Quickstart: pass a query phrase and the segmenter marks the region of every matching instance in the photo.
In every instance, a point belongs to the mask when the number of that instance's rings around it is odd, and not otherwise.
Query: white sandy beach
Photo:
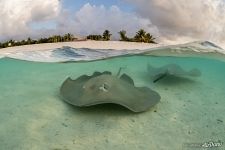
[[[131,42],[113,41],[78,41],[76,42],[67,42],[51,43],[37,44],[20,46],[10,47],[2,49],[0,49],[0,54],[4,55],[5,54],[22,51],[31,51],[48,50],[53,49],[60,48],[63,46],[68,46],[74,48],[81,48],[100,49],[109,49],[120,50],[124,49],[128,50],[137,49],[141,49],[139,50],[153,48],[163,46],[162,44],[157,44],[141,43]]]

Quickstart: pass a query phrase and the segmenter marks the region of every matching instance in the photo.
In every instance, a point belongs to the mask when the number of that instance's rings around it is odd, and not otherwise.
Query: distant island
[[[105,30],[102,35],[89,35],[81,39],[76,38],[73,34],[69,33],[68,33],[64,35],[55,35],[45,38],[41,38],[36,40],[29,37],[25,40],[18,41],[14,40],[9,40],[0,44],[0,48],[4,48],[16,46],[27,45],[35,44],[48,43],[66,42],[77,41],[93,40],[100,41],[108,41],[110,40],[112,35],[109,30]],[[124,30],[118,32],[120,36],[120,41],[135,42],[151,43],[158,44],[155,42],[155,38],[151,34],[146,32],[144,29],[140,29],[140,30],[136,32],[135,36],[131,38],[126,36],[126,31]]]

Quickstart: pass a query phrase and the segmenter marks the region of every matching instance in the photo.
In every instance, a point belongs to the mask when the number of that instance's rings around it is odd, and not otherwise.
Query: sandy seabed
[[[90,149],[103,150],[108,149],[127,150],[125,149],[134,150],[138,149],[145,150],[152,149],[163,150],[167,149],[169,150],[194,149],[192,148],[184,148],[182,144],[189,143],[200,143],[220,140],[224,142],[225,138],[224,118],[225,94],[224,78],[225,64],[219,61],[207,59],[168,57],[136,56],[130,57],[121,57],[98,61],[82,63],[43,63],[23,61],[6,58],[0,59],[0,121],[0,149],[9,150],[37,150],[41,149],[45,150],[71,150],[76,149],[83,150]],[[70,105],[66,103],[60,98],[59,91],[60,86],[65,79],[69,76],[75,79],[81,75],[86,74],[90,75],[95,71],[112,71],[115,75],[120,67],[126,67],[123,71],[131,76],[138,87],[147,86],[161,94],[161,101],[147,112],[135,114],[124,108],[113,105],[106,105],[82,109]],[[16,47],[12,47],[0,50],[2,54],[14,53],[20,51],[25,51],[46,50],[68,46],[75,48],[110,49],[145,49],[161,45],[155,45],[139,43],[113,42],[114,41],[106,42],[84,41],[86,42],[75,42],[32,45]],[[158,66],[162,66],[171,63],[177,63],[187,70],[196,67],[201,70],[203,76],[191,80],[187,79],[173,80],[166,80],[153,84],[145,71],[148,63]]]

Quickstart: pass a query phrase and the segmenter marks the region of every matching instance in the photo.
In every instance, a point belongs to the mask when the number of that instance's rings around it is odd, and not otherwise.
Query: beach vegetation
[[[109,30],[106,30],[104,31],[102,36],[103,40],[108,41],[110,40],[112,34],[111,34]]]
[[[126,31],[124,30],[123,30],[119,32],[120,36],[120,41],[124,41],[135,42],[152,43],[155,43],[156,45],[155,38],[151,34],[146,32],[144,29],[140,29],[140,30],[136,32],[135,36],[132,38],[127,37],[126,35]]]
[[[137,31],[135,36],[134,37],[134,41],[137,42],[152,43],[156,43],[154,40],[156,39],[152,36],[154,35],[150,35],[152,34],[146,32],[144,29],[139,29],[141,30]]]
[[[96,34],[92,34],[87,36],[87,39],[91,40],[102,41],[109,41],[110,40],[112,35],[109,30],[105,30],[102,35]]]
[[[64,35],[54,35],[47,38],[33,39],[29,37],[25,40],[17,41],[11,40],[1,43],[0,44],[0,48],[3,48],[16,46],[27,45],[34,44],[49,43],[66,42],[68,42],[73,41],[78,39],[76,38],[75,38],[73,34],[68,33]]]
[[[132,39],[127,37],[126,35],[126,31],[124,30],[120,30],[122,31],[118,32],[120,36],[120,41],[132,41]]]
[[[103,39],[102,35],[89,35],[88,34],[87,39],[92,40],[100,41],[103,40]]]
[[[33,39],[30,37],[29,37],[25,40],[16,41],[11,39],[12,40],[10,40],[0,43],[0,48],[3,48],[17,46],[34,44],[49,43],[65,42],[69,42],[78,40],[79,39],[75,38],[73,34],[69,33],[68,33],[64,35],[55,35],[45,38]],[[140,30],[136,32],[135,36],[131,38],[126,35],[127,32],[124,30],[122,30],[118,32],[120,36],[120,41],[137,42],[152,43],[156,43],[155,40],[155,38],[151,34],[146,32],[144,29],[140,29]],[[94,34],[93,34],[86,36],[85,40],[87,39],[91,40],[102,41],[108,41],[110,40],[112,35],[109,30],[105,30],[102,35]]]

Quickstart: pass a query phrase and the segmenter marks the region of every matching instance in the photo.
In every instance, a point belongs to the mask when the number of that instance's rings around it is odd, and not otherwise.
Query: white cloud
[[[133,3],[136,7],[139,14],[148,19],[152,21],[153,24],[157,26],[164,39],[172,41],[175,41],[183,39],[188,40],[186,39],[194,40],[198,39],[205,40],[209,40],[221,43],[225,42],[225,0],[178,0],[180,1],[174,0],[125,0],[125,1]]]
[[[114,38],[119,36],[118,35],[117,33],[121,30],[127,30],[128,34],[133,35],[138,29],[143,28],[152,33],[156,35],[158,35],[158,31],[156,27],[152,25],[150,21],[149,20],[139,16],[138,15],[134,13],[126,12],[122,11],[119,7],[115,6],[111,6],[110,8],[107,8],[103,5],[99,6],[91,5],[87,3],[78,11],[73,15],[72,16],[69,12],[65,12],[59,21],[59,23],[58,30],[62,32],[68,31],[68,30],[77,34],[83,35],[92,34],[100,34],[106,29],[110,30],[112,34],[113,32]],[[73,19],[68,19],[68,18],[72,18]]]
[[[0,9],[1,7],[0,14],[1,18],[0,25],[0,39],[17,38],[21,37],[25,37],[29,35],[33,35],[34,33],[29,25],[29,24],[33,22],[37,22],[46,21],[54,18],[57,17],[60,11],[60,4],[59,0],[44,0],[46,1],[40,0],[1,0],[0,3]]]
[[[114,38],[119,38],[118,32],[121,30],[126,30],[128,35],[128,36],[132,36],[136,31],[142,28],[150,32],[156,36],[158,36],[158,31],[156,27],[152,25],[150,21],[134,13],[130,12],[125,12],[121,10],[118,6],[112,6],[107,8],[103,5],[97,6],[87,3],[76,12],[72,12],[71,10],[61,9],[61,3],[57,0],[50,0],[46,1],[38,0],[31,1],[31,0],[4,0],[0,2],[0,8],[3,8],[0,11],[1,20],[0,25],[0,39],[17,39],[26,38],[29,36],[33,38],[38,38],[44,36],[48,36],[54,34],[64,34],[70,32],[76,35],[101,34],[106,29],[110,30]],[[56,28],[41,28],[37,25],[48,24],[51,20],[56,24]],[[32,29],[32,25],[38,26]]]
[[[143,28],[157,37],[162,41],[173,42],[185,42],[195,40],[209,40],[217,43],[221,43],[225,45],[225,0],[178,0],[180,1],[172,0],[123,0],[133,4],[136,8],[136,12],[127,12],[123,11],[117,6],[105,7],[104,5],[96,6],[88,3],[83,6],[76,12],[72,12],[61,7],[61,2],[57,0],[0,0],[0,15],[1,19],[0,24],[0,40],[9,39],[25,38],[29,36],[36,37],[47,36],[53,34],[62,34],[70,32],[76,35],[101,34],[106,29],[110,30],[113,34],[114,38],[118,38],[117,32],[121,30],[127,30],[129,36],[132,36],[138,29]],[[49,28],[41,28],[48,24],[53,21],[54,25]],[[39,24],[44,25],[39,28],[33,28],[32,25],[37,25]]]

